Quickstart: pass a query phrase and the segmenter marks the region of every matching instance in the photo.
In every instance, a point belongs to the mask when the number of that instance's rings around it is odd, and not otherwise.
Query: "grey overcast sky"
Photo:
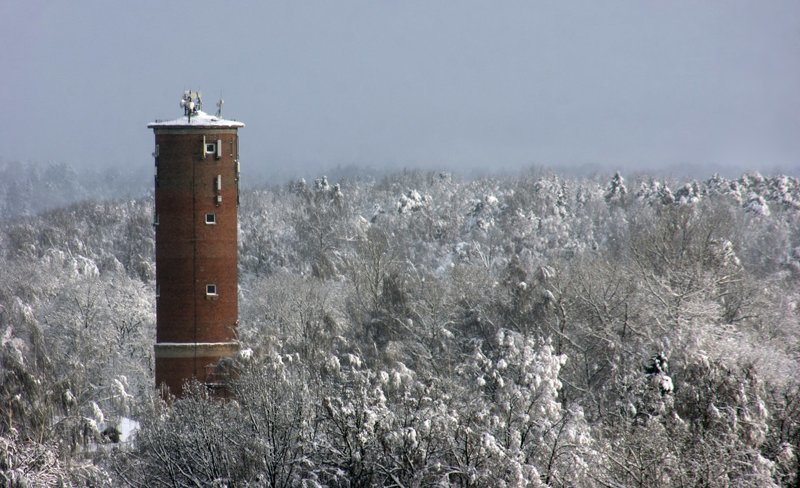
[[[439,0],[435,1],[183,1],[139,0],[135,2],[6,0],[0,4],[0,161],[62,162],[91,167],[150,165],[153,137],[147,122],[180,116],[178,102],[183,89],[200,89],[210,113],[220,93],[225,100],[223,116],[247,123],[241,132],[243,168],[285,175],[301,168],[346,165],[463,169],[580,166],[599,169],[693,167],[710,164],[720,169],[798,172],[800,165],[800,2],[796,0],[534,1]]]

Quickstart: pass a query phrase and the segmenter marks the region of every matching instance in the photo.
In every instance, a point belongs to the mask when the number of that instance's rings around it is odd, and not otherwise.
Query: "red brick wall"
[[[156,383],[157,387],[165,386],[171,393],[177,397],[181,397],[183,384],[191,379],[195,379],[201,382],[205,382],[210,365],[214,365],[222,357],[199,357],[195,358],[156,358]]]
[[[237,173],[238,143],[235,129],[196,128],[155,128],[155,141],[158,147],[156,162],[155,212],[158,223],[156,227],[156,281],[159,294],[157,301],[157,343],[225,342],[234,340],[238,312],[237,257],[237,204],[238,192]],[[194,359],[157,359],[156,368],[157,382],[167,381],[163,368],[169,368],[168,383],[171,388],[182,383],[182,375],[193,376],[194,366]],[[204,136],[207,143],[222,141],[222,154],[218,160],[213,153],[204,156]],[[217,285],[217,296],[206,296],[206,286],[209,282]],[[216,224],[205,224],[205,215],[212,212],[216,214]],[[222,190],[216,191],[215,180],[221,174]],[[216,201],[217,195],[222,197],[221,204]]]

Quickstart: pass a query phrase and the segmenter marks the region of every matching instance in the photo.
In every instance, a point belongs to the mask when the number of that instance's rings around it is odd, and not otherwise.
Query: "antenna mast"
[[[198,91],[186,90],[179,104],[184,110],[184,115],[187,117],[190,124],[192,115],[196,115],[198,111],[202,108],[202,102],[201,93]]]

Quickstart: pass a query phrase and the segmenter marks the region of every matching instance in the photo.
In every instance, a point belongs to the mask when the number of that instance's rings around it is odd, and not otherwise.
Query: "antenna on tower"
[[[221,117],[222,109],[224,104],[224,100],[220,97],[216,105],[217,107],[216,115],[217,117]]]
[[[196,114],[202,107],[201,93],[190,90],[186,90],[179,104],[184,110],[184,115],[187,116],[189,122],[191,122],[191,116]]]

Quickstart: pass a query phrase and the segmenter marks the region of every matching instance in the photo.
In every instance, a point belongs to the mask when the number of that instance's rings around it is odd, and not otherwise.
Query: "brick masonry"
[[[180,395],[180,385],[192,377],[204,382],[207,364],[236,353],[235,332],[238,316],[237,240],[238,202],[238,137],[236,129],[213,127],[159,127],[155,129],[156,157],[155,199],[156,229],[156,274],[157,292],[156,385],[161,386],[164,382],[173,394]],[[205,154],[205,144],[217,144],[219,140],[222,148],[219,159],[215,153]],[[230,343],[224,350],[209,351],[197,344]],[[167,349],[174,350],[174,344],[184,344],[179,355],[167,354]],[[207,284],[216,284],[216,295],[206,295]],[[206,214],[215,214],[215,224],[206,223]],[[218,175],[221,179],[221,188],[217,188]],[[170,347],[158,347],[169,342]]]

